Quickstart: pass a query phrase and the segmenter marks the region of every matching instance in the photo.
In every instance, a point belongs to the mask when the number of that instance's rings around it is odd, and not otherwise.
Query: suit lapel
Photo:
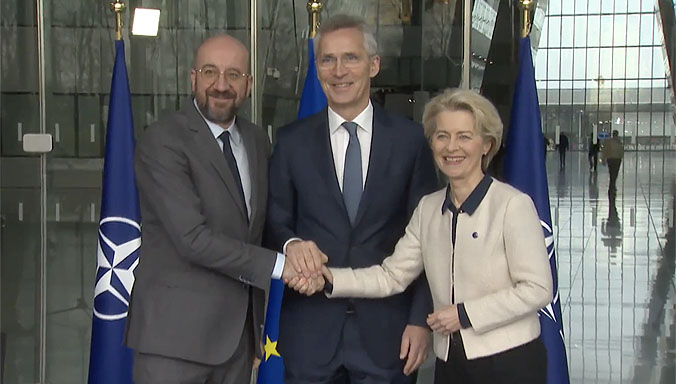
[[[236,182],[232,173],[228,167],[223,153],[207,124],[196,109],[193,103],[188,103],[183,110],[190,120],[189,129],[193,131],[195,142],[199,151],[204,154],[209,161],[214,167],[217,173],[220,177],[235,203],[239,208],[241,214],[245,215],[245,209],[241,200]]]
[[[257,146],[253,130],[257,128],[244,119],[238,118],[237,123],[240,134],[242,137],[247,156],[249,168],[250,188],[251,197],[250,202],[251,208],[249,224],[250,229],[252,228],[254,219],[259,206],[259,192],[258,188],[259,184],[257,181],[259,169],[260,166],[258,161],[261,157],[260,151],[263,150]]]
[[[327,108],[320,113],[321,118],[315,121],[315,125],[310,131],[314,136],[310,142],[317,145],[309,145],[309,150],[313,151],[311,157],[316,163],[320,177],[323,179],[323,183],[329,190],[333,199],[335,199],[337,204],[342,207],[345,218],[349,221],[346,208],[345,207],[341,190],[338,182],[330,139]]]
[[[388,185],[385,179],[386,171],[390,164],[391,148],[392,140],[389,120],[380,108],[374,105],[373,110],[373,119],[371,147],[370,153],[368,170],[364,189],[355,221],[355,227],[358,225],[373,200],[378,198],[378,194],[382,192],[382,186]]]

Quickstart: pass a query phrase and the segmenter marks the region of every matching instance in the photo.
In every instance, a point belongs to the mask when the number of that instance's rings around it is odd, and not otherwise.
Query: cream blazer
[[[543,232],[535,207],[529,196],[504,183],[493,180],[485,196],[473,214],[460,213],[458,217],[455,248],[451,240],[452,212],[441,212],[446,193],[444,189],[423,197],[415,210],[403,236],[397,244],[393,254],[384,260],[382,264],[363,269],[331,268],[333,276],[333,290],[329,297],[361,297],[374,298],[390,296],[402,292],[424,269],[431,290],[435,311],[451,306],[451,287],[455,285],[455,303],[463,302],[472,327],[460,330],[467,358],[472,359],[492,355],[526,343],[538,337],[540,328],[537,311],[552,302],[553,285]],[[446,361],[451,338],[434,332],[434,349],[436,356]]]

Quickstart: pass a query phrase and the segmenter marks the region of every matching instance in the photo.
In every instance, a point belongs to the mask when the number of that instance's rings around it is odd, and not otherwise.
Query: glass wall
[[[569,136],[572,149],[585,149],[593,132],[598,131],[600,137],[605,137],[617,129],[625,142],[625,148],[641,150],[676,148],[673,110],[671,104],[673,94],[669,84],[660,17],[654,0],[550,0],[537,53],[535,68],[545,135],[551,139],[558,139],[558,131]]]
[[[84,0],[3,0],[0,4],[0,48],[2,52],[0,86],[1,131],[0,190],[2,225],[0,236],[0,335],[0,383],[85,383],[87,378],[100,203],[102,160],[114,50],[114,16],[107,2]],[[228,32],[248,44],[250,33],[249,0],[219,1],[128,0],[123,20],[126,27],[131,25],[133,8],[142,6],[162,10],[158,37],[132,37],[125,26],[126,55],[131,89],[136,136],[165,112],[175,110],[190,97],[189,71],[195,47],[207,36]],[[49,132],[53,139],[54,151],[42,156],[27,154],[22,148],[23,134]],[[44,94],[38,88],[38,23],[44,23]],[[43,18],[38,17],[37,6],[41,2],[44,7]],[[45,103],[45,113],[41,114],[39,104],[42,97]],[[247,117],[250,113],[250,105],[241,112]]]
[[[0,145],[2,156],[0,160],[0,211],[1,217],[0,244],[0,368],[3,374],[2,383],[37,382],[39,366],[38,354],[41,348],[40,328],[41,324],[40,286],[41,240],[41,175],[39,158],[26,156],[22,148],[23,134],[39,132],[38,77],[37,53],[36,10],[34,2],[17,1],[11,4],[3,1],[0,5],[0,77],[0,96],[1,126]]]
[[[381,58],[381,68],[372,85],[372,95],[375,101],[400,114],[419,120],[422,114],[422,107],[431,94],[446,87],[459,86],[462,66],[462,1],[407,1],[371,0],[362,1],[333,0],[323,2],[322,19],[341,13],[359,15],[371,25],[375,33]],[[263,87],[262,108],[263,126],[273,130],[294,120],[296,116],[307,65],[307,43],[308,25],[305,1],[297,1],[293,9],[288,1],[274,0],[259,3],[262,20],[259,43],[259,52],[263,66],[261,75]],[[498,1],[478,0],[474,6],[474,12],[486,13],[485,8],[497,7]],[[482,29],[488,35],[496,17],[483,17]],[[483,39],[490,41],[490,36]]]

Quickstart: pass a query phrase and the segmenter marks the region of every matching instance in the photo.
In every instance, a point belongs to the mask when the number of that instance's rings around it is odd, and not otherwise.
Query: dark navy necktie
[[[358,125],[353,122],[345,122],[341,125],[349,132],[349,141],[346,152],[345,157],[343,180],[343,197],[350,221],[354,225],[361,198],[363,191],[363,184],[361,150],[359,140],[357,136]]]
[[[223,152],[226,160],[232,173],[237,185],[240,197],[243,204],[245,214],[248,220],[248,212],[240,175],[236,160],[233,154],[231,146],[231,136],[229,131],[224,131],[219,137],[223,143]]]

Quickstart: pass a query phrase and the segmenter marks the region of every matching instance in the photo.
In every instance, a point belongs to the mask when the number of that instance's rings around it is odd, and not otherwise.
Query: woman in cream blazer
[[[428,323],[434,332],[434,352],[438,358],[435,370],[435,383],[544,383],[546,378],[546,352],[539,338],[540,330],[537,312],[552,300],[552,280],[543,233],[536,210],[529,196],[484,174],[483,170],[500,146],[502,127],[497,112],[490,102],[473,91],[449,90],[431,100],[425,108],[423,122],[437,165],[450,181],[447,187],[422,198],[393,254],[380,265],[361,269],[329,268],[324,273],[328,283],[325,289],[329,297],[382,297],[400,293],[424,271],[432,293],[435,312],[428,317]]]

